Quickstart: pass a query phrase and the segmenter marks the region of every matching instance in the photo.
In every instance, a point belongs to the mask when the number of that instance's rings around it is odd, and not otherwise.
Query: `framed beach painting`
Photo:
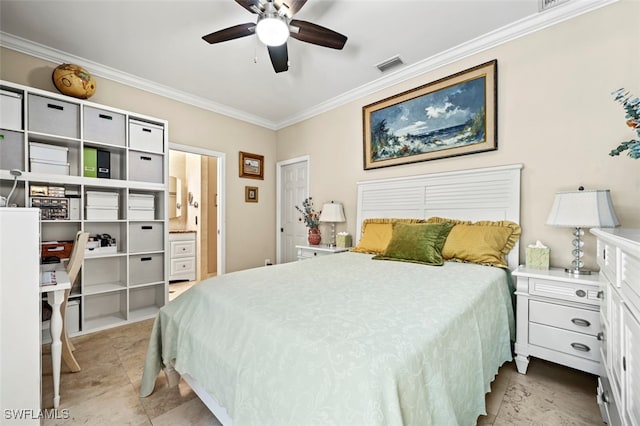
[[[489,151],[497,149],[497,61],[494,60],[447,77],[363,107],[364,152],[364,170]]]

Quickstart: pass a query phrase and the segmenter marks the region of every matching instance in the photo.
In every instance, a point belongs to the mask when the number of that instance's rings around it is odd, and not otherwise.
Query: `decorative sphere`
[[[62,64],[55,68],[52,76],[53,82],[57,89],[63,94],[83,99],[86,99],[92,96],[95,92],[96,88],[96,84],[92,75],[88,73],[85,69],[77,65],[71,64]]]

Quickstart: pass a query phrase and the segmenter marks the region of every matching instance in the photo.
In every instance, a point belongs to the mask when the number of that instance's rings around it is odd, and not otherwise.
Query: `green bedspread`
[[[500,365],[511,358],[510,339],[514,331],[514,319],[507,273],[499,268],[448,262],[439,267],[399,262],[371,260],[371,255],[349,252],[314,259],[231,273],[202,282],[162,308],[155,321],[148,351],[140,394],[147,397],[152,391],[161,367],[173,363],[177,371],[194,377],[229,413],[235,425],[474,425],[479,414],[485,414],[485,395]]]

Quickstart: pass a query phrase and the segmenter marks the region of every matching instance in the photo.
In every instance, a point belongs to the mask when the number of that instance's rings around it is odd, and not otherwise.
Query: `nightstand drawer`
[[[529,323],[529,343],[535,345],[583,358],[599,362],[600,360],[600,344],[596,337],[557,328],[534,323]]]
[[[599,305],[598,292],[599,289],[597,285],[591,286],[583,284],[541,279],[535,278],[529,278],[529,295],[541,296],[575,302],[595,305]]]
[[[596,336],[600,329],[600,313],[596,310],[590,310],[571,307],[538,301],[529,300],[529,313],[530,321],[537,323],[588,334]]]
[[[300,259],[305,258],[311,258],[316,257],[333,254],[334,253],[324,251],[308,249],[299,249],[298,252],[298,256]]]

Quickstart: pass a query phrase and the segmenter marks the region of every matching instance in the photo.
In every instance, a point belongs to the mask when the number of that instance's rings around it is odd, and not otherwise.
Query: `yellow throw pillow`
[[[384,252],[392,236],[392,225],[397,222],[406,223],[423,223],[424,219],[410,219],[388,218],[371,218],[363,220],[362,229],[362,233],[359,243],[350,251],[365,253],[376,254],[380,254]]]
[[[449,234],[442,251],[443,256],[445,260],[455,260],[501,267],[507,267],[505,256],[513,247],[519,239],[521,232],[520,226],[513,222],[507,221],[480,221],[473,223],[460,223],[455,225]]]

